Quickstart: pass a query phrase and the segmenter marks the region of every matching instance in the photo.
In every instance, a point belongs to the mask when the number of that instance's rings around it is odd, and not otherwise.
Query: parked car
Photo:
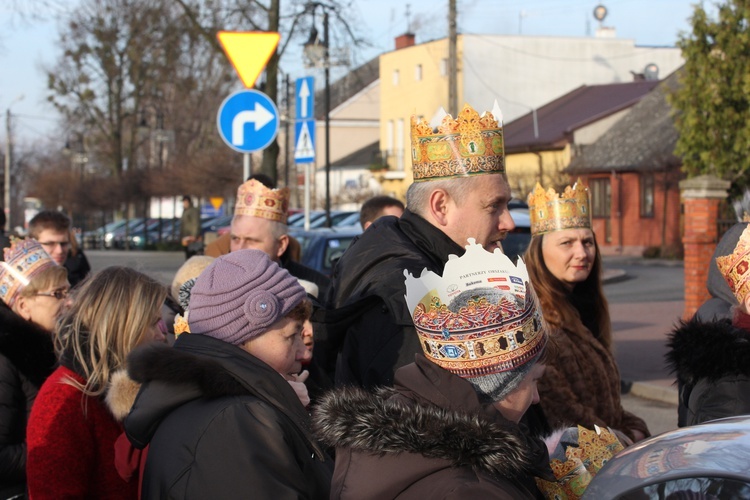
[[[750,415],[721,419],[671,431],[638,443],[618,453],[598,472],[585,491],[584,499],[731,499],[750,499]]]
[[[505,239],[502,243],[503,250],[506,255],[515,260],[517,256],[523,255],[528,247],[531,239],[530,226],[530,218],[528,208],[511,208],[510,212],[516,226],[514,230],[508,233]]]
[[[301,263],[327,276],[331,275],[336,261],[340,258],[351,243],[362,232],[360,228],[337,228],[324,228],[307,231],[295,232],[294,236],[299,242],[301,246]]]

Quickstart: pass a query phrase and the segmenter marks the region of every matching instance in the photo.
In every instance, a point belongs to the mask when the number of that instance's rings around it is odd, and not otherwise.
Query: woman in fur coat
[[[166,287],[147,276],[128,267],[108,267],[87,280],[76,291],[72,305],[63,315],[57,327],[56,348],[61,364],[46,381],[40,390],[29,418],[27,475],[29,495],[35,499],[82,498],[132,499],[137,497],[137,483],[123,481],[115,467],[115,442],[124,430],[104,403],[112,374],[124,367],[127,354],[138,345],[155,341],[165,342],[160,309],[166,294]]]
[[[637,441],[649,436],[648,428],[643,420],[623,409],[620,398],[620,376],[612,349],[612,333],[607,301],[603,293],[601,279],[602,269],[600,252],[591,225],[587,188],[578,182],[573,188],[568,187],[561,197],[553,190],[545,191],[539,184],[529,197],[532,239],[524,257],[546,321],[551,327],[551,343],[554,347],[548,361],[547,369],[539,384],[540,398],[544,416],[536,420],[547,421],[551,429],[580,425],[591,429],[595,425],[612,428],[623,433],[631,440]]]
[[[32,405],[41,386],[54,369],[56,361],[51,331],[57,314],[69,287],[66,270],[54,262],[37,242],[30,240],[16,243],[6,251],[5,261],[0,264],[0,371],[0,498],[8,498],[25,493],[26,439],[26,427]]]

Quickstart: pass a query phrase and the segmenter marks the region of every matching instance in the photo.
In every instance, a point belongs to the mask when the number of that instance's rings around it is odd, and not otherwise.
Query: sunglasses
[[[34,295],[37,296],[44,296],[53,297],[58,300],[60,300],[65,299],[68,295],[69,291],[67,290],[62,289],[60,290],[55,290],[51,292],[39,292]]]

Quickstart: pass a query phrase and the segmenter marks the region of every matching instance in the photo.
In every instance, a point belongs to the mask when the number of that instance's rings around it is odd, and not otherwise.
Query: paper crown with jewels
[[[21,290],[28,285],[33,278],[48,267],[57,265],[38,242],[32,239],[25,240],[14,240],[9,248],[4,248],[4,262],[0,263],[0,297],[8,306],[12,308]]]
[[[528,201],[532,235],[536,235],[564,229],[587,228],[592,228],[591,219],[589,189],[579,180],[572,186],[567,186],[562,194],[558,194],[555,190],[551,188],[545,191],[538,182],[535,188],[528,196]]]
[[[289,189],[285,187],[280,189],[270,189],[257,180],[252,179],[242,184],[238,189],[237,198],[234,215],[248,215],[286,224],[289,199]]]
[[[750,291],[750,257],[750,223],[743,231],[740,236],[732,254],[716,258],[716,265],[740,304],[742,304]]]
[[[513,372],[522,375],[542,353],[547,340],[546,328],[523,260],[519,258],[516,265],[498,249],[493,254],[487,251],[471,238],[462,257],[451,255],[445,266],[442,277],[426,269],[418,279],[405,270],[406,284],[406,301],[426,357],[436,364],[469,381],[476,387],[477,380],[493,375]]]
[[[418,120],[414,115],[411,119],[411,137],[413,180],[416,182],[486,174],[505,173],[505,162],[502,117],[496,102],[493,111],[484,113],[481,117],[470,105],[466,105],[455,119],[441,110],[443,115],[441,123],[436,130],[425,121]]]

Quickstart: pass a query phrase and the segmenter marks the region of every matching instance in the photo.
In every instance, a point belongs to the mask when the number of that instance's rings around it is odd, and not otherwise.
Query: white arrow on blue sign
[[[272,143],[278,133],[279,125],[279,114],[275,104],[267,95],[256,90],[243,90],[234,93],[227,97],[221,105],[217,114],[217,125],[220,136],[229,147],[241,153],[247,153],[262,150]]]
[[[311,76],[307,77],[299,78],[295,81],[295,93],[296,99],[295,108],[296,120],[308,120],[314,118],[314,78]]]

